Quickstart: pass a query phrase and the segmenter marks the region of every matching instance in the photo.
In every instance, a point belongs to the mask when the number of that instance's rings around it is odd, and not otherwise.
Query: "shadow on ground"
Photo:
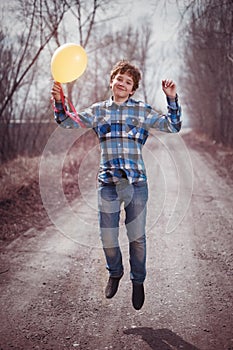
[[[123,332],[128,335],[131,334],[136,335],[140,335],[144,341],[148,343],[152,350],[172,350],[176,349],[189,350],[200,350],[198,348],[182,339],[182,338],[170,330],[168,329],[155,329],[147,327],[137,327],[139,328],[128,329]]]

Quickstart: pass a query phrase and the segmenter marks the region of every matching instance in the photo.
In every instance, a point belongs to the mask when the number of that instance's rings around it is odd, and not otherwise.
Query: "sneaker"
[[[119,277],[109,277],[109,279],[105,290],[105,294],[106,298],[112,298],[116,293],[118,289],[120,279],[122,278],[123,274]]]
[[[141,309],[142,305],[143,306],[145,298],[144,289],[143,283],[140,283],[132,282],[133,291],[132,292],[132,301],[133,307],[137,310]]]

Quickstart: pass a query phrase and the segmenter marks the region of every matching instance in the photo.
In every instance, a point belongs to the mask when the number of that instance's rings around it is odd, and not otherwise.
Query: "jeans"
[[[124,202],[125,218],[125,223],[129,244],[130,270],[130,277],[134,282],[143,283],[146,276],[146,235],[145,231],[148,194],[148,189],[147,182],[139,182],[131,185],[126,179],[121,179],[116,185],[112,184],[103,184],[99,185],[98,194],[99,219],[100,229],[100,236],[102,243],[108,269],[111,277],[118,277],[122,276],[124,270],[122,260],[122,256],[118,238],[119,238],[119,225],[121,205]]]

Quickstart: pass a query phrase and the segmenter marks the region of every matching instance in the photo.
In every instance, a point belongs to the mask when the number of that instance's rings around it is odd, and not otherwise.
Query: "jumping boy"
[[[170,133],[178,133],[181,127],[181,111],[178,101],[175,83],[171,80],[162,80],[162,88],[167,98],[168,110],[167,115],[160,115],[147,104],[131,99],[138,87],[141,76],[139,69],[127,61],[121,60],[113,68],[110,75],[110,87],[112,91],[112,97],[108,100],[93,104],[90,108],[78,113],[81,123],[66,115],[61,100],[61,85],[55,82],[51,92],[55,102],[55,120],[63,128],[78,128],[83,125],[94,130],[100,142],[101,156],[98,178],[98,202],[100,235],[106,260],[109,277],[105,292],[106,298],[111,298],[116,294],[120,280],[124,272],[121,250],[118,241],[121,204],[123,203],[125,212],[125,223],[129,244],[130,270],[130,277],[132,281],[132,303],[135,309],[139,310],[143,305],[145,297],[143,284],[146,276],[146,214],[148,195],[147,179],[145,167],[142,155],[142,148],[146,141],[151,128]]]

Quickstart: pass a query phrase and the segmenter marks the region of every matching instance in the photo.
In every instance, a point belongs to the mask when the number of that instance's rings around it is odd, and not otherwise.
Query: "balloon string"
[[[61,90],[61,97],[63,108],[65,112],[65,114],[75,121],[76,122],[83,128],[87,128],[86,127],[84,123],[83,124],[78,115],[78,114],[70,100],[67,98],[66,98],[69,105],[73,113],[73,114],[68,111],[65,104],[65,98],[62,88]]]

